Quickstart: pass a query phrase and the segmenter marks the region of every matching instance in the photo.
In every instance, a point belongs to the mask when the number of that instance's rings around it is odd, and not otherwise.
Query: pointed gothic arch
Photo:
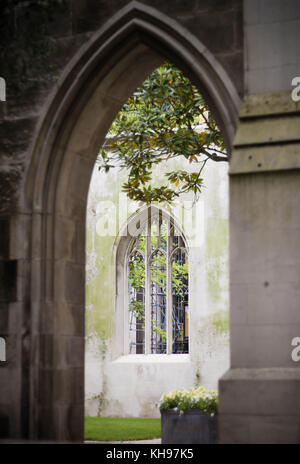
[[[116,274],[115,319],[115,332],[113,342],[113,358],[131,354],[163,354],[189,353],[188,337],[183,348],[183,341],[176,344],[174,332],[175,313],[179,311],[178,305],[174,307],[176,303],[172,295],[172,280],[171,276],[173,263],[176,253],[182,249],[188,257],[189,249],[188,240],[181,226],[174,216],[163,208],[154,205],[142,208],[130,217],[125,226],[121,229],[114,246],[115,252]],[[143,348],[137,351],[130,350],[130,314],[129,307],[130,301],[128,275],[129,271],[128,264],[132,255],[140,255],[145,274],[145,284],[142,293],[144,310],[143,319],[143,333],[140,341]],[[165,319],[164,328],[166,339],[166,343],[162,350],[153,347],[153,329],[150,314],[154,312],[153,303],[153,291],[151,283],[152,263],[154,256],[159,253],[164,254],[165,270],[165,298],[164,305]],[[153,233],[150,226],[159,225],[158,237],[159,243],[151,245],[151,237]],[[134,242],[139,242],[142,236],[144,240],[144,251],[140,246],[136,247]],[[188,276],[190,271],[188,267],[186,288],[189,288]],[[166,229],[162,235],[161,227]],[[188,326],[185,333],[189,333]],[[164,246],[161,245],[164,240]]]
[[[115,15],[85,44],[68,65],[49,99],[44,115],[37,128],[32,154],[32,160],[27,172],[21,207],[23,212],[32,214],[31,230],[32,242],[31,268],[26,315],[30,320],[30,348],[27,337],[22,348],[30,356],[30,366],[22,378],[23,416],[23,434],[32,439],[83,440],[84,386],[84,334],[85,224],[86,204],[90,179],[97,152],[116,114],[133,91],[154,68],[167,58],[183,70],[198,88],[210,106],[220,127],[229,151],[232,142],[240,104],[238,95],[229,77],[217,60],[202,43],[175,21],[152,8],[133,1]]]

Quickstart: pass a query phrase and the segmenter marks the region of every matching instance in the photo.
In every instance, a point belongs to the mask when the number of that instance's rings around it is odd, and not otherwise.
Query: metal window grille
[[[189,311],[188,254],[183,235],[178,232],[171,218],[164,218],[161,209],[155,214],[148,215],[148,220],[140,235],[134,238],[130,246],[128,266],[129,324],[129,354],[154,354],[189,353]]]

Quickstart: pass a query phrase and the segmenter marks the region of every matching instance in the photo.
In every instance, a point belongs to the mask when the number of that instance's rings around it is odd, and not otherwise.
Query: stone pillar
[[[231,309],[231,368],[220,380],[220,432],[219,439],[221,443],[300,443],[300,363],[292,360],[292,339],[300,334],[300,104],[292,101],[290,91],[269,94],[257,94],[246,97],[240,113],[240,121],[235,140],[230,169],[230,277]]]

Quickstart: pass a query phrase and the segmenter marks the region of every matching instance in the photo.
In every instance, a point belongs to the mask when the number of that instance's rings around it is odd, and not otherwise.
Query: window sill
[[[171,355],[163,354],[151,354],[147,355],[141,354],[132,354],[128,355],[124,355],[119,357],[112,362],[121,364],[122,363],[171,363],[169,364],[178,363],[189,363],[191,362],[189,354],[169,354]]]

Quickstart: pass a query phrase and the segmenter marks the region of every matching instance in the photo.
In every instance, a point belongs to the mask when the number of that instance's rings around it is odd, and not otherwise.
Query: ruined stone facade
[[[40,42],[48,49],[46,65],[37,53],[32,51],[29,81],[32,85],[17,89],[11,84],[26,75],[26,64],[20,57],[13,62],[21,66],[9,68],[2,59],[0,74],[7,81],[7,102],[1,101],[0,148],[1,163],[0,178],[0,336],[6,340],[6,362],[0,365],[0,428],[2,437],[62,440],[83,440],[85,218],[88,189],[96,154],[116,113],[139,83],[165,58],[180,67],[199,89],[209,103],[229,149],[233,148],[230,170],[230,272],[231,368],[220,381],[220,442],[299,442],[300,419],[299,406],[300,369],[291,356],[291,340],[300,334],[299,236],[300,212],[299,104],[291,99],[291,81],[299,72],[299,50],[300,10],[298,2],[291,0],[230,0],[222,2],[214,0],[158,1],[100,0],[66,1],[66,10],[57,12],[42,34],[52,41]],[[13,35],[1,33],[9,45],[13,36],[16,51],[26,42],[16,38],[31,35],[34,46],[35,30],[17,19],[29,5],[21,1],[7,13]],[[47,64],[54,64],[46,73],[51,79],[42,79],[43,70]]]
[[[126,180],[126,173],[116,169],[107,174],[98,170],[98,164],[95,165],[90,185],[87,209],[86,268],[86,333],[85,356],[85,413],[89,416],[160,417],[160,412],[157,405],[162,394],[171,390],[202,385],[210,389],[218,389],[218,379],[229,369],[229,332],[228,213],[228,164],[211,162],[205,167],[203,188],[197,202],[193,194],[184,196],[171,205],[152,205],[152,215],[158,209],[165,215],[171,216],[184,234],[188,249],[188,346],[188,353],[172,354],[134,354],[134,349],[129,347],[129,296],[126,290],[128,286],[128,248],[136,227],[128,227],[139,222],[146,209],[128,198],[122,191],[122,185]],[[156,185],[162,181],[164,171],[183,169],[193,172],[194,166],[187,161],[177,159],[154,171],[153,178]]]

